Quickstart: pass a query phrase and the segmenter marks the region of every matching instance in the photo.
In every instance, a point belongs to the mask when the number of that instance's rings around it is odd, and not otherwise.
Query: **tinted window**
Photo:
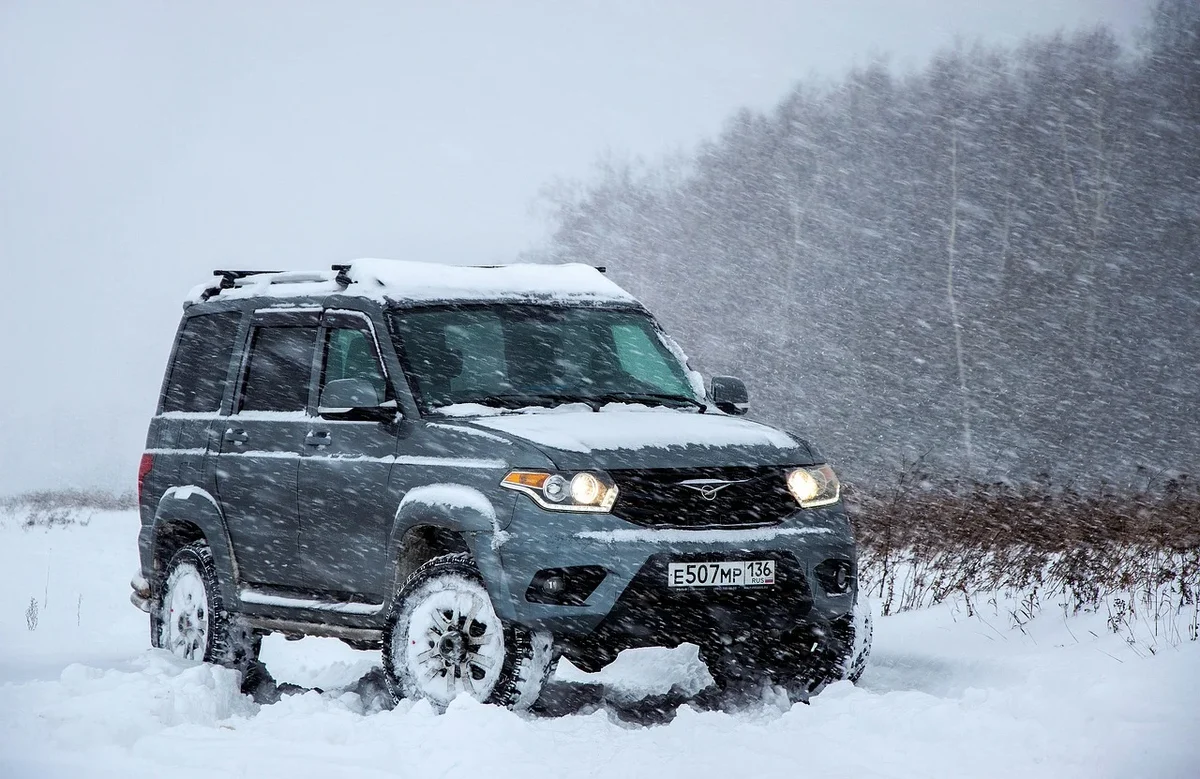
[[[236,311],[188,317],[183,322],[167,384],[163,405],[163,412],[218,412],[223,397],[240,316]]]
[[[355,378],[368,380],[375,387],[378,397],[385,398],[387,384],[374,341],[370,333],[356,328],[329,328],[326,332],[326,346],[320,386],[322,393],[327,383],[335,380]]]
[[[307,406],[311,366],[316,341],[317,327],[256,327],[252,335],[250,356],[240,398],[239,411],[303,411]]]

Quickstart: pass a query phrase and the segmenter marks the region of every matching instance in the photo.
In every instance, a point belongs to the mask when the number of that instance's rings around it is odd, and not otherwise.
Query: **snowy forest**
[[[1145,488],[1147,481],[1195,471],[1200,451],[1200,5],[1192,0],[1161,0],[1133,45],[1124,48],[1108,28],[1029,39],[1015,49],[963,44],[938,54],[920,71],[899,74],[882,58],[829,83],[800,82],[769,112],[740,111],[721,134],[693,151],[650,161],[603,158],[590,181],[555,183],[543,196],[554,231],[535,259],[594,263],[637,294],[690,351],[693,364],[707,374],[741,375],[750,389],[754,415],[816,440],[851,480],[866,485],[889,484],[914,463],[946,477]]]

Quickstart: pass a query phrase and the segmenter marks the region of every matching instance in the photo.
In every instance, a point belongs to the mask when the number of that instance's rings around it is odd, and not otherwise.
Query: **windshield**
[[[502,408],[582,402],[597,406],[609,402],[631,402],[681,406],[702,406],[688,382],[685,367],[667,349],[650,317],[640,311],[558,307],[531,304],[483,305],[393,310],[388,317],[411,385],[421,407],[427,411],[454,404],[473,403]]]

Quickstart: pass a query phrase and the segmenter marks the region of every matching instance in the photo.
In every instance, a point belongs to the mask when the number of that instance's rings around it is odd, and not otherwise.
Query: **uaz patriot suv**
[[[625,648],[696,643],[719,685],[764,678],[805,695],[833,679],[859,677],[870,647],[869,611],[859,606],[855,546],[835,474],[815,447],[802,439],[741,418],[748,408],[744,384],[730,377],[714,377],[707,390],[678,347],[639,303],[594,267],[521,265],[481,268],[364,259],[326,272],[219,271],[187,299],[139,472],[141,570],[133,581],[132,601],[150,615],[150,643],[184,657],[248,668],[265,634],[335,636],[358,648],[382,648],[385,678],[394,697],[425,698],[442,707],[458,694],[513,707],[530,706],[560,655],[587,672],[600,669]]]

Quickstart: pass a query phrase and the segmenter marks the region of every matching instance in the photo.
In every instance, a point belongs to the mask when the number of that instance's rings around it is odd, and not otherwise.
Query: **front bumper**
[[[796,511],[776,526],[750,529],[690,530],[641,528],[609,514],[572,514],[546,511],[527,500],[519,500],[501,543],[491,538],[478,538],[474,551],[498,614],[503,618],[568,640],[592,638],[623,647],[675,643],[712,628],[788,628],[802,622],[827,623],[852,612],[856,594],[854,542],[842,504]],[[777,586],[758,588],[708,588],[680,589],[667,587],[666,568],[669,562],[764,559],[775,559],[781,575]],[[526,593],[540,570],[594,565],[606,571],[602,581],[579,606],[531,602]],[[814,570],[826,560],[847,561],[851,572],[849,585],[843,592],[829,592]]]

